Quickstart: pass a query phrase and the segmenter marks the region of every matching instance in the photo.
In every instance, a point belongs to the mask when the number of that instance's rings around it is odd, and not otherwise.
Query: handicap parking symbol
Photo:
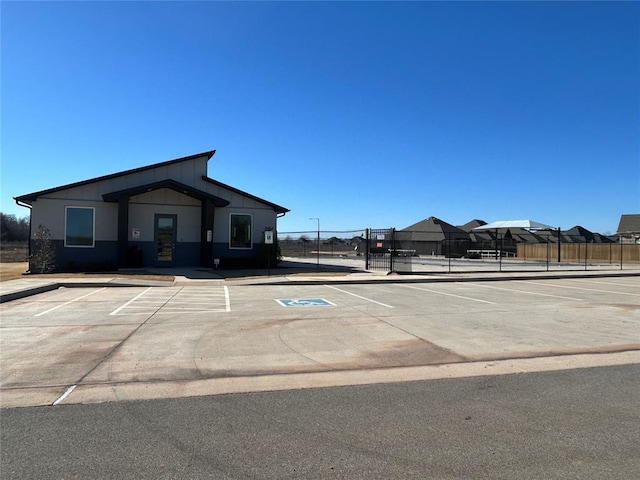
[[[321,298],[306,298],[302,299],[276,299],[277,302],[284,307],[299,307],[322,306],[334,306],[336,305],[325,299]]]

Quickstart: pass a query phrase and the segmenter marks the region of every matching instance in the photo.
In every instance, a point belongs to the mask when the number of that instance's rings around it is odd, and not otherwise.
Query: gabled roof
[[[463,230],[448,223],[434,216],[428,218],[402,229],[401,231],[412,231],[445,233],[452,233],[463,234],[468,233]]]
[[[482,226],[487,224],[488,223],[484,221],[479,219],[474,219],[461,226],[457,227],[467,232],[469,232],[474,228]]]
[[[572,241],[577,242],[593,242],[594,237],[593,233],[580,225],[577,225],[563,233],[569,236]]]
[[[273,203],[238,189],[234,187],[230,186],[206,176],[202,176],[202,179],[207,182],[226,189],[239,194],[242,195],[269,206],[277,213],[285,214],[291,210]]]
[[[116,202],[123,197],[130,197],[162,188],[168,188],[200,200],[211,199],[216,207],[223,207],[228,206],[230,202],[224,199],[171,179],[167,179],[161,181],[104,194],[102,196],[104,201],[109,202]]]
[[[470,235],[466,232],[436,217],[433,216],[398,231],[410,234],[411,240],[418,241],[433,241],[456,240],[468,240]],[[401,240],[410,240],[402,235],[398,237]]]
[[[593,236],[594,234],[593,242],[596,243],[616,243],[616,241],[610,237],[603,235],[599,233],[594,233]]]
[[[575,235],[579,236],[588,237],[593,235],[593,233],[587,229],[579,225],[577,225],[565,232],[570,235]]]
[[[623,235],[624,234],[633,234],[640,233],[640,214],[622,214],[620,220],[619,225],[617,230],[617,234]]]
[[[206,156],[208,161],[215,153],[216,150],[196,154],[150,165],[112,174],[94,178],[61,186],[27,194],[13,198],[17,201],[29,204],[41,196],[69,189],[116,178],[157,168],[167,166],[173,164],[191,160],[195,158]]]
[[[569,236],[572,241],[577,242],[600,243],[612,243],[611,239],[598,233],[592,232],[585,228],[578,225],[565,232],[567,236]]]
[[[206,156],[207,162],[217,151],[212,150],[196,154],[150,165],[90,179],[32,193],[13,198],[18,202],[30,204],[41,196],[95,183],[142,172]],[[207,198],[214,201],[215,206],[219,207],[229,205],[228,201],[195,188],[170,179],[105,194],[103,199],[108,202],[114,202],[122,196],[130,196],[161,188],[168,188],[185,193],[195,198],[202,199]],[[205,176],[201,176],[204,181],[226,189],[271,207],[277,213],[286,213],[291,210],[278,205]]]

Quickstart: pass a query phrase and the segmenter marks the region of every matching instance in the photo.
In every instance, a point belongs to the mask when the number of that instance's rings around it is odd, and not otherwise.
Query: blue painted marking
[[[284,307],[298,307],[321,306],[333,306],[336,305],[322,298],[306,298],[304,299],[277,299],[275,300]]]

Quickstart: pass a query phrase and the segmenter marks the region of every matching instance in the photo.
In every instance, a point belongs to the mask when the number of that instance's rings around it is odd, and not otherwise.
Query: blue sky
[[[567,229],[578,224],[597,232],[615,232],[621,213],[640,213],[640,2],[22,2],[1,2],[1,211],[23,217],[29,210],[15,205],[14,196],[214,149],[218,151],[209,164],[209,176],[291,209],[278,225],[280,232],[315,230],[318,216],[323,230],[405,227],[433,215],[457,226],[477,217],[486,221],[530,219]]]

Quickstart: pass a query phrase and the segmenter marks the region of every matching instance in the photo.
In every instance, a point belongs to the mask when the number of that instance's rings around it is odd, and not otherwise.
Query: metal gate
[[[366,270],[384,270],[389,272],[393,272],[393,253],[395,250],[395,228],[388,229],[366,229]]]

